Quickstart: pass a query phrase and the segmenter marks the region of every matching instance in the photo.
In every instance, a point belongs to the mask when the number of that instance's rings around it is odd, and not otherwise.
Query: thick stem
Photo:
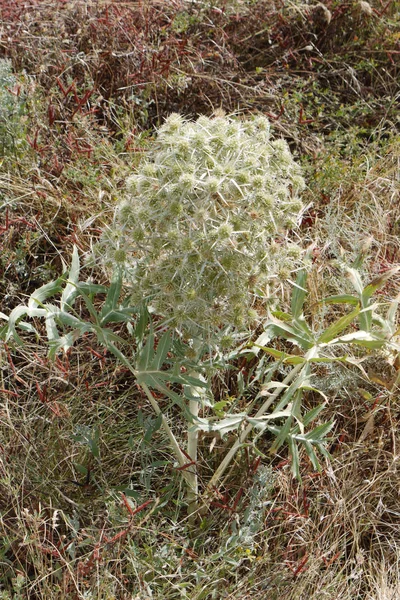
[[[187,474],[190,476],[191,484],[187,494],[188,508],[188,512],[189,516],[193,515],[197,510],[198,492],[197,457],[198,439],[198,431],[188,431],[188,437],[187,452],[191,460],[194,464],[188,469]],[[199,401],[195,400],[189,400],[189,411],[194,418],[198,417],[199,411]]]
[[[189,427],[188,434],[187,453],[194,464],[188,469],[187,473],[189,476],[192,484],[189,489],[187,494],[189,519],[193,521],[193,515],[198,511],[198,483],[197,462],[198,440],[198,430],[191,431]],[[194,398],[189,401],[189,411],[196,422],[199,413],[204,393],[204,389],[192,386],[190,388],[190,395]],[[199,378],[199,374],[196,372],[192,372],[189,374],[193,377]]]
[[[206,489],[206,495],[209,495],[220,481],[224,473],[234,457],[239,448],[243,445],[249,434],[251,433],[253,426],[249,424],[236,441],[216,470]],[[262,417],[280,394],[284,388],[277,388],[275,392],[267,399],[255,415],[255,418]],[[288,385],[294,378],[304,365],[303,363],[302,363],[295,366],[283,381],[283,385]]]

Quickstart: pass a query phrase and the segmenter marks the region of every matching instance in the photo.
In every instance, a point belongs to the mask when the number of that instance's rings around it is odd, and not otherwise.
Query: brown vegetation
[[[326,295],[349,292],[339,264],[351,264],[365,246],[364,278],[374,277],[400,263],[399,19],[399,1],[283,2],[279,0],[125,1],[0,0],[0,57],[10,59],[16,80],[9,93],[24,102],[13,144],[4,148],[0,168],[0,292],[2,313],[7,314],[37,288],[58,277],[69,263],[74,244],[85,257],[110,219],[126,178],[142,156],[155,129],[172,111],[187,115],[212,114],[217,107],[239,115],[260,112],[269,116],[276,135],[285,137],[303,166],[308,186],[303,198],[307,206],[299,235],[304,245],[315,242],[307,316],[322,331],[334,314],[317,303]],[[180,479],[155,418],[131,375],[89,334],[83,336],[71,351],[50,362],[45,344],[28,333],[23,348],[0,342],[0,598],[73,600],[86,598],[191,599],[395,600],[399,595],[400,532],[398,503],[399,399],[398,356],[371,354],[364,363],[348,368],[320,369],[317,377],[329,399],[323,419],[336,419],[331,438],[332,461],[316,474],[304,453],[301,457],[302,483],[292,479],[286,449],[269,457],[270,440],[260,443],[261,458],[248,449],[239,456],[226,485],[219,490],[197,532],[189,532],[184,517]],[[214,385],[220,397],[234,401],[239,371],[244,382],[255,365],[238,362]],[[210,459],[208,436],[202,437],[201,464],[205,484],[228,444],[218,439]],[[380,291],[379,300],[384,306],[400,292],[397,275]],[[87,264],[85,273],[98,283],[107,283],[105,274]],[[161,397],[164,409],[177,418]]]

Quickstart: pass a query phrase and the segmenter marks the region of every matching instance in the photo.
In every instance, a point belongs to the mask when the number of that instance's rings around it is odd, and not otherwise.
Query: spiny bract
[[[118,206],[113,230],[110,234],[114,250],[110,255],[111,262],[119,260],[124,263],[127,279],[132,280],[134,301],[148,299],[156,312],[166,317],[171,324],[190,337],[225,331],[229,327],[243,332],[258,319],[255,299],[268,297],[275,283],[290,276],[300,263],[301,253],[297,245],[286,243],[285,232],[296,224],[302,207],[297,194],[305,187],[299,166],[295,161],[284,139],[270,140],[269,120],[261,116],[245,121],[222,116],[211,118],[202,116],[193,123],[173,113],[160,128],[152,151],[127,181],[127,196]]]

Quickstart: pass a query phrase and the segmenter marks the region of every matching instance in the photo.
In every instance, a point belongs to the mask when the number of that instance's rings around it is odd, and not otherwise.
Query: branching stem
[[[236,453],[244,443],[247,438],[253,429],[253,426],[249,424],[241,434],[225,457],[216,470],[209,483],[205,491],[206,496],[210,495],[221,479],[224,473],[230,464]],[[280,387],[267,399],[255,415],[255,418],[262,417],[280,394],[285,387]],[[305,363],[302,363],[295,366],[286,377],[283,382],[283,386],[287,386],[291,382],[303,367]]]
[[[141,387],[145,393],[150,403],[157,415],[162,415],[162,426],[169,439],[171,445],[180,467],[184,467],[188,463],[188,459],[182,451],[173,432],[170,427],[166,418],[162,412],[160,406],[148,387],[145,383],[141,383]],[[182,473],[189,488],[191,491],[193,488],[193,479],[192,474],[188,471],[182,468]]]

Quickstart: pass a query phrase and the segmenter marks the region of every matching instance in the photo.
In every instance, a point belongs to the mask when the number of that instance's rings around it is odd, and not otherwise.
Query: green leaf
[[[118,310],[112,310],[107,313],[105,313],[101,319],[100,324],[101,326],[111,323],[121,323],[123,322],[128,323],[132,321],[132,315],[136,312],[135,309],[120,309]]]
[[[335,304],[350,304],[355,306],[359,305],[360,301],[358,298],[349,294],[343,294],[339,295],[333,295],[325,298],[320,301],[320,303]]]
[[[318,444],[318,449],[321,454],[329,461],[333,460],[332,459],[332,455],[329,453],[324,444]]]
[[[171,349],[173,341],[171,332],[167,330],[163,335],[159,341],[158,340],[157,350],[155,354],[151,364],[151,368],[156,370],[160,370],[165,361],[168,353]]]
[[[273,337],[282,337],[287,340],[292,342],[301,347],[302,349],[307,350],[311,348],[313,344],[313,340],[311,340],[306,336],[302,335],[291,326],[286,324],[282,322],[278,323],[273,321],[271,321],[266,324],[265,328],[268,333]]]
[[[298,318],[302,315],[303,311],[304,302],[308,292],[306,288],[307,284],[307,273],[305,269],[301,269],[298,273],[295,286],[292,293],[291,306],[291,311],[294,318]]]
[[[72,347],[76,340],[81,336],[81,333],[78,329],[61,336],[57,339],[55,339],[49,343],[49,350],[48,355],[51,360],[54,360],[58,352],[62,350],[65,352]]]
[[[144,338],[147,327],[150,321],[150,315],[147,308],[144,304],[140,307],[139,314],[139,318],[136,325],[134,335],[138,343],[139,344],[143,343]]]
[[[191,421],[192,418],[182,397],[180,394],[178,394],[166,386],[163,380],[160,376],[161,372],[157,373],[157,375],[153,373],[137,373],[137,380],[139,385],[143,383],[147,385],[148,387],[156,390],[162,393],[166,397],[171,399],[176,405],[180,407],[188,421]]]
[[[67,283],[63,290],[61,297],[60,305],[61,311],[68,311],[68,309],[72,307],[74,299],[78,294],[77,285],[79,280],[80,268],[80,264],[78,251],[76,246],[74,246],[72,256],[72,260]]]
[[[219,417],[223,417],[225,414],[224,409],[231,404],[231,400],[223,400],[216,402],[212,407],[215,414]]]
[[[270,314],[275,317],[281,321],[288,322],[290,322],[291,323],[293,319],[293,315],[292,315],[289,313],[283,312],[279,310],[275,310]]]
[[[325,401],[328,401],[328,398],[324,392],[323,392],[319,389],[309,385],[304,384],[306,385],[302,385],[300,389],[308,391],[312,391],[319,394],[323,397]]]
[[[301,480],[300,467],[299,455],[297,446],[295,440],[291,437],[289,437],[288,442],[289,452],[292,458],[291,469],[293,476],[300,480]]]
[[[299,374],[282,395],[281,399],[276,407],[274,412],[282,410],[291,400],[296,391],[309,382],[309,365],[306,364],[301,370]]]
[[[389,325],[392,336],[396,330],[396,319],[399,305],[400,301],[400,295],[399,293],[395,299],[391,301],[389,308],[386,315],[386,319]]]
[[[274,381],[270,381],[263,385],[260,392],[260,396],[270,395],[269,394],[269,390],[272,389],[287,389],[288,385],[283,383],[283,382]]]
[[[85,303],[85,305],[89,312],[93,320],[97,323],[99,322],[99,316],[91,300],[88,295],[82,292],[81,291],[81,295]]]
[[[61,277],[54,281],[48,283],[40,287],[32,293],[29,298],[27,306],[29,310],[35,309],[43,305],[46,299],[51,296],[62,291],[63,285],[65,280]]]
[[[368,349],[378,349],[383,347],[387,343],[386,339],[378,335],[376,335],[366,331],[359,330],[332,340],[326,345],[347,344],[349,343],[358,345]]]
[[[304,436],[309,442],[314,443],[321,442],[325,440],[327,434],[330,432],[334,425],[334,421],[330,421],[320,425],[316,427],[311,431]]]
[[[213,421],[208,419],[197,417],[194,425],[190,429],[190,431],[196,431],[198,430],[208,432],[218,432],[222,437],[231,431],[237,431],[242,425],[246,418],[246,413],[238,413],[222,419]]]
[[[363,331],[370,332],[372,328],[373,318],[373,312],[372,312],[376,307],[376,305],[370,305],[360,311],[359,319],[360,329]]]
[[[57,313],[52,313],[48,312],[50,313],[46,316],[45,322],[47,338],[48,338],[49,342],[51,342],[59,339],[60,335],[56,324],[55,315]]]
[[[23,316],[36,317],[44,317],[47,315],[47,311],[42,308],[29,308],[25,306],[20,305],[14,308],[9,317],[8,322],[8,328],[6,336],[6,342],[12,337],[18,345],[23,345],[23,341],[18,335],[16,331],[16,327],[19,321]]]
[[[356,269],[352,268],[347,268],[347,275],[351,282],[352,282],[353,286],[360,298],[360,300],[363,292],[363,283],[361,277],[359,273]]]
[[[366,306],[366,303],[379,288],[383,287],[388,280],[395,274],[400,270],[400,266],[388,270],[379,276],[375,278],[363,289],[362,293],[362,297],[364,306]]]
[[[309,457],[313,467],[316,471],[321,472],[321,467],[316,454],[313,447],[310,442],[304,441],[303,446],[306,452]]]
[[[127,343],[127,341],[113,332],[112,330],[106,328],[91,324],[86,324],[84,325],[89,326],[89,330],[94,332],[97,336],[98,342],[107,347],[112,344],[119,343],[123,345]]]
[[[79,282],[76,286],[78,293],[86,295],[106,294],[108,290],[108,286],[97,284],[90,282]]]
[[[306,362],[306,360],[304,357],[295,355],[291,355],[282,361],[284,364],[295,365],[302,364]]]
[[[319,414],[323,411],[326,405],[326,403],[322,403],[309,411],[303,416],[303,422],[305,427],[308,427],[309,424],[316,419]]]
[[[324,333],[317,339],[317,344],[327,343],[334,339],[337,335],[348,327],[354,320],[358,316],[360,311],[360,307],[358,307],[350,313],[340,318],[326,329]]]
[[[246,421],[254,427],[254,428],[264,430],[268,425],[269,421],[288,417],[292,416],[292,408],[288,408],[281,411],[275,411],[267,415],[264,415],[260,417],[247,417]]]
[[[154,333],[152,329],[148,335],[147,340],[144,346],[141,350],[138,355],[136,366],[138,372],[143,372],[148,371],[151,367],[154,355],[154,348],[155,338]]]
[[[74,329],[77,329],[83,333],[87,332],[92,330],[92,324],[85,321],[67,312],[62,311],[58,311],[56,316],[58,321],[64,325],[68,326]]]
[[[293,320],[292,324],[294,328],[300,335],[305,336],[308,341],[312,344],[314,342],[314,338],[313,334],[306,321],[305,320],[303,315],[300,315],[299,317]]]
[[[279,428],[279,432],[275,440],[270,449],[270,454],[275,454],[278,450],[288,438],[293,422],[293,417],[291,416],[286,419],[286,420],[283,426]]]
[[[332,357],[315,357],[309,358],[307,362],[312,363],[325,363],[340,362],[344,362],[344,363],[348,362],[348,357],[346,356],[342,356],[336,357],[330,356]]]
[[[257,344],[254,344],[255,347],[262,349],[266,353],[280,360],[285,364],[300,364],[306,361],[303,357],[295,355],[291,355],[281,351],[274,349],[276,348],[261,346]]]
[[[39,333],[31,323],[28,323],[24,321],[18,321],[18,326],[21,330],[26,331],[30,333],[34,333],[35,335],[39,337]],[[0,313],[0,318],[2,318],[8,321],[6,322],[1,330],[3,333],[4,340],[7,333],[9,325],[8,326],[9,317],[5,315],[3,314],[5,313]]]
[[[113,313],[118,306],[118,301],[120,297],[121,293],[122,283],[122,272],[120,268],[116,268],[113,272],[111,281],[104,304],[101,311],[99,316],[100,320],[100,324],[105,324],[109,321],[109,317],[110,313]]]
[[[298,426],[301,433],[304,433],[304,425],[301,412],[301,403],[303,395],[301,390],[306,388],[299,388],[294,396],[293,403],[290,409],[291,413],[296,420]]]

